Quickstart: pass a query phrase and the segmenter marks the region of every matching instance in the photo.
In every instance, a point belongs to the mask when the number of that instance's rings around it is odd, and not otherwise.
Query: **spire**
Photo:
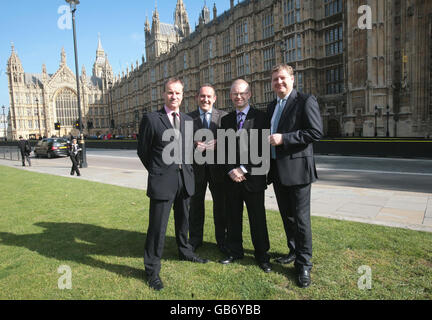
[[[190,29],[188,15],[184,4],[182,0],[178,0],[174,14],[174,25],[179,29],[180,35],[180,36],[185,37],[189,35],[190,33]]]
[[[150,26],[150,25],[147,14],[146,15],[145,26],[144,30],[146,31],[144,32],[149,32],[151,31]]]
[[[105,52],[102,46],[101,40],[100,33],[98,33],[98,45],[96,53],[97,57],[105,57]]]
[[[155,33],[159,33],[159,29],[160,25],[159,16],[157,9],[157,2],[155,5],[155,10],[153,14],[152,23],[152,32]]]
[[[217,17],[217,10],[216,3],[214,3],[213,12],[213,19],[216,19]]]
[[[87,75],[86,74],[86,70],[84,64],[82,67],[81,74],[84,79]]]
[[[62,66],[66,65],[67,62],[66,57],[66,53],[64,49],[64,47],[62,47],[61,56],[61,62],[60,66]]]
[[[200,20],[199,18],[200,24],[206,24],[210,22],[210,11],[206,5],[206,1],[204,1],[204,6],[200,15]]]
[[[7,67],[8,73],[13,73],[11,72],[18,73],[24,73],[24,68],[23,70],[22,64],[18,56],[16,50],[15,52],[15,47],[13,42],[11,42],[11,55],[8,60]]]

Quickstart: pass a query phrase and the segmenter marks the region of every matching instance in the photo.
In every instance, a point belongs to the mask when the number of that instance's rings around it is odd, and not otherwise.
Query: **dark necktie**
[[[209,128],[209,123],[207,117],[207,113],[208,115],[207,111],[205,114],[204,112],[203,121],[203,127],[207,129]]]
[[[175,138],[180,144],[180,122],[179,115],[177,112],[173,112],[172,114],[173,118],[174,129],[179,130],[176,132],[176,136]],[[180,171],[182,168],[181,159],[180,161],[179,159],[179,164],[178,164]],[[181,144],[178,145],[181,146]],[[181,158],[181,155],[180,156]]]
[[[237,126],[239,130],[243,128],[244,122],[243,117],[244,113],[243,112],[239,112],[237,115],[238,119],[237,120]]]
[[[179,114],[175,112],[172,113],[173,118],[173,122],[174,126],[175,129],[180,131],[180,127]]]

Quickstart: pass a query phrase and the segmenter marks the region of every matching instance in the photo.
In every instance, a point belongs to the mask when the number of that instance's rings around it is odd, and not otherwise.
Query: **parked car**
[[[36,145],[34,149],[34,153],[36,157],[45,156],[49,158],[64,156],[69,156],[69,145],[67,140],[62,138],[46,138],[39,141]]]

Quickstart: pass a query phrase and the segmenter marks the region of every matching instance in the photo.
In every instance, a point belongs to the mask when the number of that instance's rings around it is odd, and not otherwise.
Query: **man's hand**
[[[246,180],[246,178],[241,168],[235,168],[237,169],[233,169],[229,174],[230,178],[235,182],[239,183]]]
[[[202,151],[206,150],[206,144],[205,142],[197,141],[196,144],[196,150],[200,152],[204,152]]]
[[[283,135],[281,134],[274,134],[269,136],[269,143],[273,146],[278,146],[283,144]]]
[[[216,146],[217,140],[215,139],[207,142],[206,143],[206,149],[208,150],[212,150],[213,152],[216,148]]]
[[[214,151],[216,148],[216,140],[212,140],[207,142],[196,141],[196,148],[199,152],[203,152],[205,150],[210,150]]]

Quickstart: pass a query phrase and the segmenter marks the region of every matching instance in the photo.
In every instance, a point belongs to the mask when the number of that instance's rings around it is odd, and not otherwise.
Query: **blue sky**
[[[57,24],[63,13],[58,13],[59,8],[68,4],[63,0],[46,0],[40,1],[21,0],[17,1],[3,1],[0,16],[0,106],[4,105],[9,108],[8,82],[6,73],[7,63],[11,53],[11,41],[13,43],[26,73],[41,73],[42,64],[46,64],[48,73],[56,72],[60,63],[61,48],[64,47],[67,55],[67,65],[75,71],[72,29],[60,29]],[[144,33],[144,23],[147,14],[150,22],[155,6],[155,0],[126,0],[122,1],[102,0],[81,0],[76,13],[79,69],[84,65],[88,74],[91,74],[96,54],[98,35],[100,33],[102,44],[115,74],[119,74],[138,59],[140,63],[145,50]],[[173,15],[177,0],[157,0],[157,6],[161,22],[173,23]],[[193,31],[198,21],[199,14],[204,5],[204,0],[183,0],[189,17],[189,22]],[[207,0],[206,3],[212,13],[213,4],[216,3],[219,15],[230,8],[230,0]]]

